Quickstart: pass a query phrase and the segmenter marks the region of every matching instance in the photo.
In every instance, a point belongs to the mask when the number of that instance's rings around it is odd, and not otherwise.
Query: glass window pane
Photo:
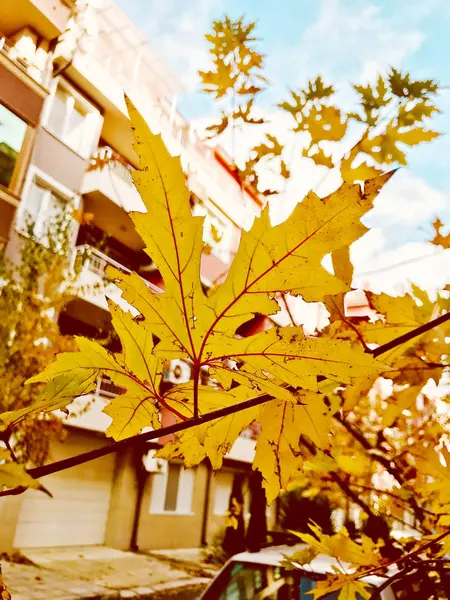
[[[27,126],[25,122],[9,110],[4,106],[0,104],[0,184],[6,187],[10,184],[14,170],[23,142]]]
[[[180,477],[181,465],[177,464],[168,464],[168,470],[166,490],[164,509],[166,511],[175,511],[177,507],[177,500],[179,483]]]
[[[68,102],[67,104],[68,96],[64,91],[58,88],[52,102],[51,109],[48,121],[48,128],[52,133],[61,138],[64,133],[64,129],[68,107]]]
[[[86,120],[86,115],[82,112],[75,106],[71,111],[64,142],[65,141],[69,147],[77,151],[81,151],[83,144],[83,139],[84,127]]]
[[[27,196],[25,200],[25,215],[24,224],[25,226],[29,224],[29,222],[34,222],[38,219],[39,213],[43,204],[45,196],[47,192],[46,188],[42,186],[37,182],[34,179],[30,186]]]

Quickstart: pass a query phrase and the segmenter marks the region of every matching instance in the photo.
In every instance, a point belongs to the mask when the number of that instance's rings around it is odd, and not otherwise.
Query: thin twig
[[[425,324],[418,327],[410,332],[400,336],[389,342],[380,346],[377,348],[370,351],[373,356],[377,357],[386,352],[409,341],[450,320],[450,312],[442,315]]]

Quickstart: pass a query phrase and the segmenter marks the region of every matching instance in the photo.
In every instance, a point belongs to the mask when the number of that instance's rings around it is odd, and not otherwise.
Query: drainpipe
[[[138,538],[140,518],[146,481],[147,479],[147,473],[143,461],[143,456],[151,449],[157,449],[161,448],[161,444],[154,442],[145,442],[135,448],[135,468],[137,483],[137,493],[134,516],[130,547],[131,550],[137,552],[139,549],[137,542]]]
[[[212,474],[212,468],[210,463],[208,461],[207,466],[207,474],[205,494],[204,501],[203,513],[202,518],[201,541],[201,546],[207,546],[207,535],[208,521],[210,501],[211,484]]]

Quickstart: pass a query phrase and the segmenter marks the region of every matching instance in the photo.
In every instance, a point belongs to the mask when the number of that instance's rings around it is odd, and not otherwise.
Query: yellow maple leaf
[[[146,246],[146,251],[159,268],[165,284],[164,299],[154,293],[134,274],[127,276],[112,269],[108,273],[119,280],[119,286],[123,289],[125,298],[141,311],[153,333],[163,340],[168,350],[172,344],[178,352],[191,357],[195,356],[200,332],[196,316],[205,300],[200,278],[200,262],[202,249],[203,217],[192,217],[189,201],[190,193],[186,185],[179,157],[171,157],[160,135],[153,135],[145,121],[129,101],[128,106],[135,137],[135,148],[140,158],[140,169],[133,172],[133,179],[147,209],[147,213],[131,213],[131,217]]]
[[[75,338],[80,351],[61,354],[44,372],[30,379],[27,383],[49,382],[43,393],[48,399],[49,405],[36,404],[28,408],[25,416],[44,410],[54,410],[68,404],[75,398],[91,392],[95,389],[98,377],[102,374],[106,375],[117,385],[126,389],[125,395],[114,398],[105,409],[106,413],[119,421],[108,428],[108,434],[118,439],[139,433],[144,426],[157,426],[158,410],[155,403],[159,396],[159,383],[161,376],[161,360],[152,354],[153,341],[151,332],[133,319],[132,315],[110,302],[110,309],[112,313],[112,322],[122,344],[122,353],[112,354],[98,343],[79,337]],[[142,420],[143,414],[148,417],[147,423]]]
[[[306,338],[301,327],[286,327],[282,329],[276,328],[243,339],[221,336],[217,340],[213,337],[206,347],[206,357],[205,364],[213,364],[217,373],[220,368],[221,361],[229,359],[243,361],[240,372],[246,372],[249,365],[251,372],[267,373],[266,379],[278,379],[294,386],[313,390],[317,390],[317,374],[340,382],[349,383],[354,379],[363,378],[376,372],[385,370],[385,366],[374,359],[359,348],[354,348],[347,342],[330,340],[325,338]],[[264,385],[262,378],[260,385]]]
[[[320,553],[336,558],[348,564],[352,567],[375,567],[383,561],[379,553],[379,544],[374,542],[364,534],[361,534],[361,544],[357,543],[350,538],[346,529],[342,528],[338,533],[331,535],[324,534],[318,525],[313,523],[308,526],[314,535],[301,533],[297,534],[302,541],[308,544]]]
[[[390,427],[394,423],[395,419],[401,415],[404,410],[409,409],[416,404],[418,394],[419,394],[424,384],[408,386],[406,389],[398,391],[390,398],[388,407],[383,411],[382,418],[382,427]]]
[[[341,121],[342,114],[339,108],[332,106],[322,105],[318,107],[313,106],[307,115],[304,115],[300,126],[302,130],[308,131],[311,137],[311,145],[316,144],[322,141],[340,141],[344,136],[347,130],[347,120]]]
[[[366,582],[357,579],[357,575],[340,574],[327,577],[326,581],[319,581],[316,588],[307,593],[316,600],[323,599],[328,594],[339,591],[339,595],[336,600],[367,600],[371,597],[373,590],[373,586]]]
[[[178,457],[183,458],[186,466],[191,467],[200,463],[204,458],[208,457],[214,469],[219,469],[222,465],[224,455],[229,452],[240,433],[251,423],[260,416],[260,407],[253,407],[216,420],[194,427],[175,435],[173,441],[167,443],[157,454],[160,458],[169,458]],[[255,395],[249,388],[242,386],[226,391],[215,389],[209,386],[199,386],[198,392],[200,416],[209,412],[223,408],[243,401]],[[174,388],[165,395],[164,400],[168,406],[174,408],[185,417],[193,417],[193,404],[192,399],[193,383],[188,383]]]
[[[13,461],[9,451],[5,448],[0,448],[0,490],[14,488],[19,486],[28,487],[39,489],[41,485],[38,480],[35,479],[25,471],[25,465],[14,462]]]
[[[435,245],[440,246],[446,249],[450,248],[450,233],[443,235],[440,230],[444,227],[444,223],[440,219],[436,219],[433,223],[433,226],[435,231],[435,235],[431,241],[432,244]]]
[[[333,452],[333,456],[339,468],[347,474],[357,476],[362,476],[369,472],[371,461],[364,453],[353,450],[351,454],[344,451]]]
[[[299,395],[297,402],[287,402],[274,399],[261,409],[260,421],[261,425],[261,433],[257,443],[253,468],[259,470],[263,477],[263,485],[266,491],[267,502],[270,504],[278,495],[281,490],[287,490],[289,483],[302,467],[303,463],[302,451],[300,447],[300,434],[304,434],[309,438],[320,448],[326,448],[329,444],[328,435],[333,412],[320,394],[306,392]]]
[[[395,338],[413,330],[422,324],[429,321],[431,317],[431,313],[434,305],[419,307],[412,296],[408,294],[402,296],[394,297],[384,293],[377,295],[367,291],[366,293],[370,306],[379,313],[383,317],[374,322],[365,324],[360,328],[367,343],[383,344]],[[392,360],[395,357],[403,353],[407,347],[417,343],[417,339],[405,343],[385,354],[386,361]]]
[[[316,393],[318,375],[338,384],[349,383],[373,376],[386,368],[346,340],[304,337],[301,328],[278,328],[240,340],[236,335],[237,328],[256,314],[271,315],[279,309],[274,296],[283,292],[301,295],[306,300],[321,300],[331,294],[343,294],[349,284],[328,272],[321,264],[325,256],[351,244],[367,231],[360,219],[372,208],[374,198],[392,174],[386,174],[366,182],[364,186],[345,184],[324,199],[310,192],[285,222],[272,227],[267,208],[249,230],[243,232],[237,254],[225,281],[206,296],[203,291],[200,278],[203,219],[192,216],[184,177],[179,158],[171,157],[159,135],[153,135],[138,112],[128,103],[141,167],[132,176],[146,206],[146,214],[132,213],[131,217],[145,244],[146,251],[158,266],[164,280],[164,292],[158,293],[135,273],[128,274],[109,268],[108,275],[117,281],[124,299],[140,313],[138,320],[111,303],[112,320],[122,345],[122,351],[114,355],[92,341],[77,339],[80,352],[60,355],[44,372],[30,381],[48,383],[44,395],[47,411],[65,404],[75,397],[92,391],[99,376],[104,373],[125,392],[111,400],[104,410],[113,420],[107,433],[118,440],[137,434],[145,427],[159,427],[158,413],[162,405],[181,419],[187,419],[242,402],[264,392],[276,398],[268,407],[248,409],[183,431],[160,452],[163,457],[181,456],[187,465],[196,464],[207,456],[216,469],[242,430],[259,416],[265,424],[256,454],[255,467],[263,471],[269,499],[285,488],[302,462],[299,434],[309,437],[317,447],[327,447],[331,416],[338,410],[335,403],[326,403],[321,393]],[[189,358],[192,364],[194,383],[177,387],[162,395],[159,390],[163,362],[176,357]],[[225,390],[197,385],[200,369],[208,367]]]
[[[283,292],[301,296],[308,301],[321,301],[326,294],[335,294],[347,291],[348,287],[341,281],[327,272],[321,263],[325,255],[358,239],[368,230],[359,219],[372,208],[374,199],[383,185],[390,179],[391,173],[366,182],[363,194],[359,185],[343,184],[337,191],[322,199],[312,192],[297,206],[286,221],[276,226],[271,226],[268,206],[256,220],[250,231],[242,233],[241,241],[235,258],[225,281],[210,297],[212,308],[217,316],[214,323],[230,331],[252,317],[253,313],[272,314],[279,310],[278,303],[268,295]],[[218,324],[225,319],[226,324]]]

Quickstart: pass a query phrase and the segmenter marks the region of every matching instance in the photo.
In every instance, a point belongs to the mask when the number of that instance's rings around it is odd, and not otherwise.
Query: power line
[[[414,263],[431,258],[445,254],[441,251],[436,251],[434,253],[413,258],[404,260],[390,265],[385,267],[380,267],[380,268],[369,271],[358,273],[355,274],[355,277],[361,277],[368,276],[384,272],[395,269],[399,267]]]

